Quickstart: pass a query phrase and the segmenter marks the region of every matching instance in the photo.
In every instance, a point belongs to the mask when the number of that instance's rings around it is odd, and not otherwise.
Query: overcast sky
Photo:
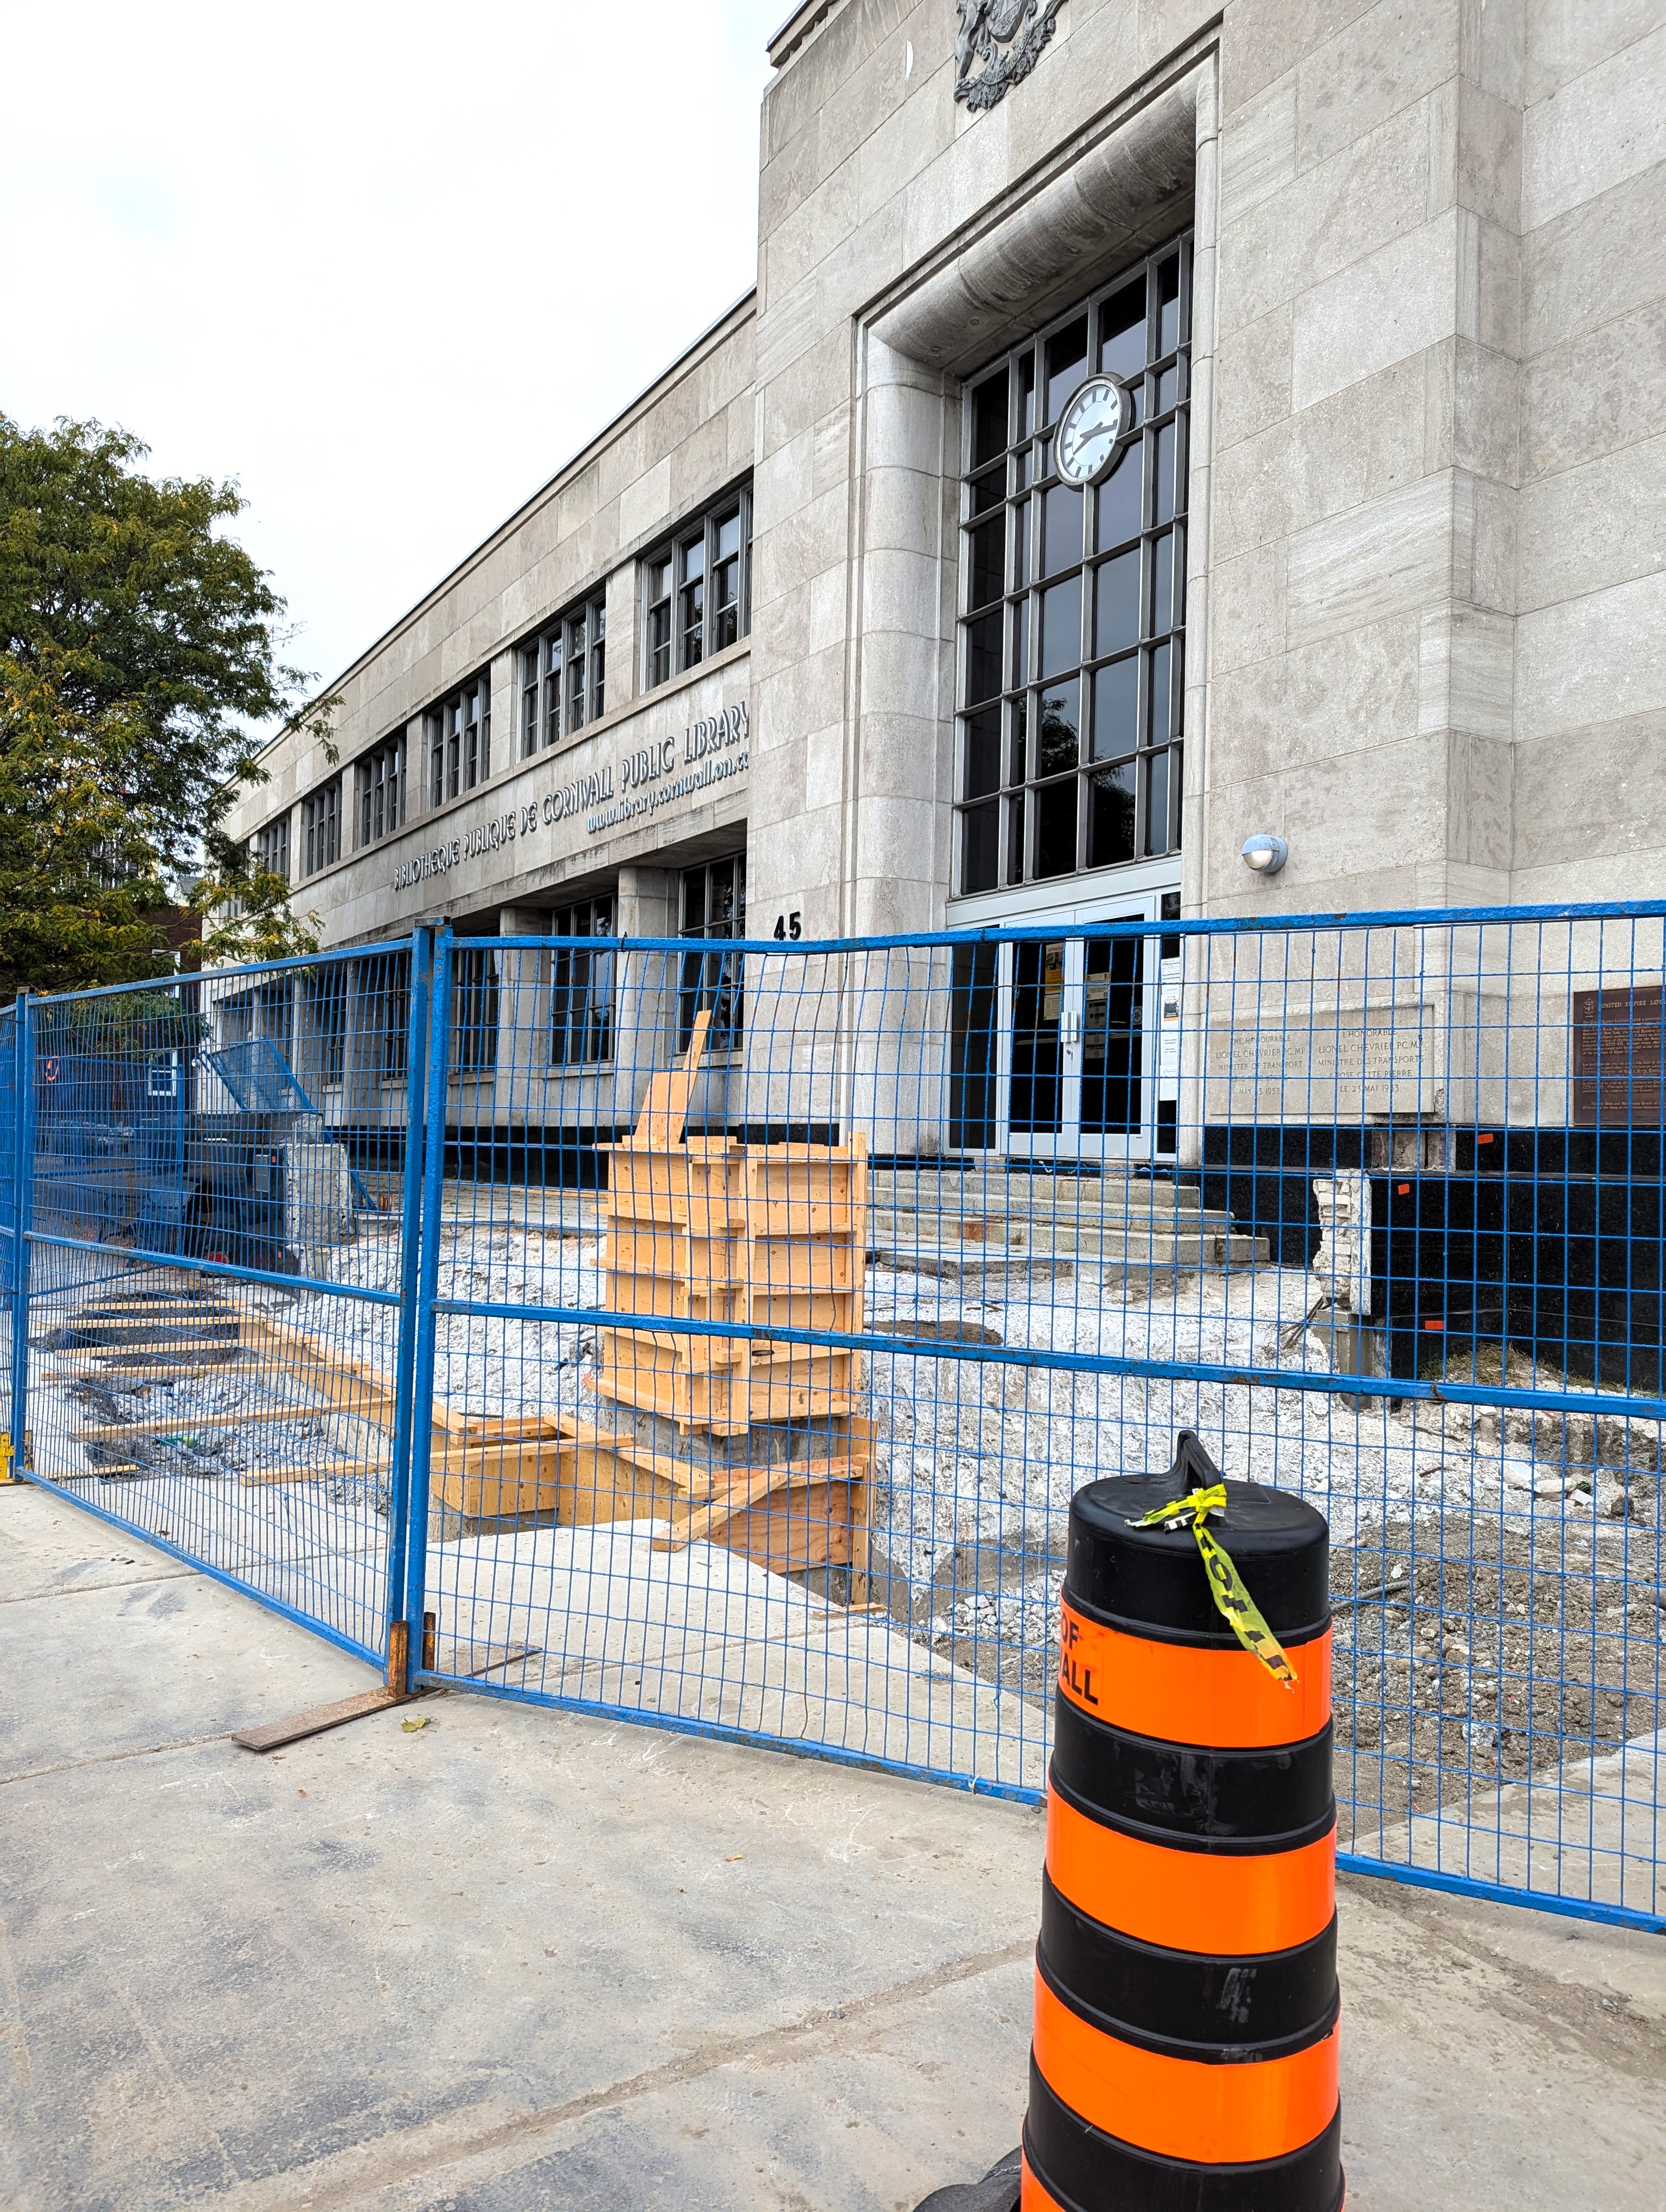
[[[0,241],[9,297],[0,330],[0,410],[30,428],[66,414],[122,425],[146,440],[152,471],[237,478],[250,505],[234,530],[274,578],[298,631],[289,657],[328,680],[394,620],[755,281],[758,100],[769,71],[763,47],[787,0],[477,0],[465,9],[416,0],[294,0],[280,9],[97,0],[74,8],[21,7],[7,29],[7,118],[0,139]]]

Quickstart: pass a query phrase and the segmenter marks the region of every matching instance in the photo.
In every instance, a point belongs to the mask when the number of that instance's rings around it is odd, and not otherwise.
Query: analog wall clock
[[[1069,484],[1084,488],[1107,475],[1121,454],[1134,425],[1134,402],[1128,386],[1117,378],[1104,374],[1092,376],[1082,384],[1069,400],[1060,420],[1055,440],[1055,461],[1059,475]]]

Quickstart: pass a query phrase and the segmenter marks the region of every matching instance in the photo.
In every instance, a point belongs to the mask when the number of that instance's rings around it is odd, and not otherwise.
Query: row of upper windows
[[[751,527],[750,489],[743,487],[690,522],[639,564],[642,688],[644,692],[696,667],[750,632]],[[573,737],[605,714],[606,703],[606,604],[603,592],[589,594],[520,649],[520,711],[518,751],[521,758]],[[340,860],[348,841],[361,849],[398,830],[410,813],[409,726],[392,734],[301,802],[300,873],[307,877]],[[420,734],[425,754],[427,805],[435,809],[483,784],[491,774],[492,710],[489,677],[483,672],[423,714]],[[255,832],[251,852],[259,865],[288,878],[292,866],[288,811]]]

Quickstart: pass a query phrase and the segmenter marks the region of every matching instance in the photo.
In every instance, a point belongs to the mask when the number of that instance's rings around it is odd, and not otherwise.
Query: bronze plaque
[[[1663,1036],[1663,987],[1653,985],[1633,989],[1620,988],[1574,993],[1572,1002],[1573,1124],[1577,1127],[1661,1126],[1666,1115],[1666,1048]]]

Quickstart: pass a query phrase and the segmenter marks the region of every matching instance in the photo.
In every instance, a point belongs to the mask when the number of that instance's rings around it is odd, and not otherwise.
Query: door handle
[[[1066,1047],[1074,1047],[1081,1042],[1082,1023],[1080,1013],[1072,1009],[1065,1012],[1061,1019],[1061,1039]]]

